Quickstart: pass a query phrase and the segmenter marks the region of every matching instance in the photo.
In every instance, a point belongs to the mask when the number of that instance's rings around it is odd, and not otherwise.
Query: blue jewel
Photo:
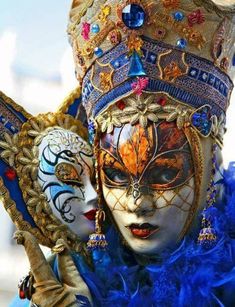
[[[182,38],[182,39],[177,40],[177,47],[182,48],[180,49],[185,49],[187,45],[187,41],[186,40]]]
[[[143,66],[143,64],[140,57],[136,51],[135,50],[132,56],[131,55],[130,64],[130,68],[128,74],[129,77],[146,76],[146,74],[145,70]]]
[[[133,29],[137,29],[141,28],[144,24],[146,16],[146,15],[142,7],[136,4],[129,4],[123,9],[122,14],[122,19],[124,23],[128,28]]]
[[[89,143],[92,144],[94,143],[95,135],[95,125],[93,121],[89,121],[88,126],[89,139]]]
[[[119,61],[115,61],[114,63],[114,67],[117,68],[121,67],[120,66],[120,62]]]
[[[101,57],[103,54],[103,50],[101,48],[97,47],[94,49],[94,52],[97,57]]]
[[[232,65],[235,66],[235,55],[234,53],[232,61]]]
[[[98,24],[93,24],[91,30],[92,33],[99,33],[100,32],[100,28]]]
[[[151,55],[150,58],[153,64],[154,62],[155,64],[156,58],[156,56],[155,55]]]
[[[212,122],[210,116],[210,108],[207,106],[205,106],[192,115],[192,119],[191,120],[192,124],[200,133],[206,137],[207,136],[210,134],[212,126]]]
[[[200,126],[200,115],[196,113],[192,116],[192,121],[193,125],[197,127]]]
[[[178,11],[174,13],[173,14],[173,18],[177,21],[182,21],[184,18],[184,14],[182,12]]]

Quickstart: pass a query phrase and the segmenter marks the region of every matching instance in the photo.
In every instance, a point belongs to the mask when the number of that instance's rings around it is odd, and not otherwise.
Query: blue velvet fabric
[[[22,214],[23,219],[29,223],[33,228],[36,228],[36,225],[33,219],[29,213],[25,201],[24,202],[22,191],[19,185],[19,181],[17,176],[14,181],[10,181],[5,175],[5,171],[10,168],[9,167],[1,158],[0,160],[0,176],[2,179],[6,188],[8,189],[11,199],[16,203],[16,207],[18,211]]]

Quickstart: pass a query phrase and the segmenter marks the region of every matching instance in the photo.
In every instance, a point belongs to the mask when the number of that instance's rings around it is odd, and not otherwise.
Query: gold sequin
[[[128,37],[127,46],[128,48],[130,53],[134,52],[135,51],[139,53],[141,52],[141,49],[143,45],[143,41],[140,37],[135,35],[136,34],[132,34]]]
[[[171,82],[175,80],[177,78],[183,75],[184,74],[180,68],[177,64],[176,62],[172,61],[169,65],[164,68],[164,79],[165,81],[169,81]]]
[[[112,80],[112,73],[108,72],[102,72],[99,74],[100,78],[100,85],[101,89],[105,92],[107,92],[113,87]]]
[[[101,11],[99,15],[98,14],[98,19],[103,23],[104,23],[108,20],[107,19],[111,12],[111,7],[107,5],[105,7],[104,5],[101,9]]]

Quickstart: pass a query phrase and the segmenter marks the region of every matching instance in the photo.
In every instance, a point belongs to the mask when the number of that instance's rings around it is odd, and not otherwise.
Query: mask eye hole
[[[129,175],[123,171],[116,168],[109,167],[105,167],[104,166],[103,171],[105,175],[106,184],[110,185],[115,184],[121,186],[125,186],[129,184]]]
[[[81,178],[78,173],[75,167],[71,164],[63,162],[64,163],[59,163],[56,167],[55,174],[57,178],[57,179],[64,183],[80,187],[84,185],[83,184]]]
[[[163,154],[156,158],[146,171],[143,179],[145,184],[149,185],[154,189],[158,190],[162,190],[173,189],[182,185],[186,183],[194,174],[194,170],[192,158],[189,152],[183,151],[177,151],[169,153]]]
[[[163,167],[159,166],[160,167],[153,167],[153,168],[148,170],[147,179],[149,184],[160,184],[162,185],[169,184],[174,181],[177,176],[179,172],[179,170],[173,167],[169,168],[162,166]]]

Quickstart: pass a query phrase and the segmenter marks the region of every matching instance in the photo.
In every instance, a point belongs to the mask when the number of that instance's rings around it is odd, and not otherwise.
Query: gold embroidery
[[[180,68],[177,64],[177,63],[172,61],[172,62],[165,67],[163,71],[164,71],[163,78],[166,81],[174,82],[176,78],[180,77],[180,76],[184,75],[184,74]]]
[[[112,73],[106,72],[101,72],[99,76],[100,76],[100,86],[103,92],[107,92],[113,87],[112,80]]]
[[[94,49],[97,47],[99,47],[108,35],[115,27],[115,23],[112,21],[108,20],[105,25],[105,26],[97,35],[93,37],[91,41],[89,41],[81,51],[83,56],[89,59],[90,59],[93,57],[94,53]]]
[[[98,16],[98,19],[103,23],[104,23],[108,20],[107,19],[111,12],[111,7],[107,5],[103,6],[102,5],[101,11]]]

